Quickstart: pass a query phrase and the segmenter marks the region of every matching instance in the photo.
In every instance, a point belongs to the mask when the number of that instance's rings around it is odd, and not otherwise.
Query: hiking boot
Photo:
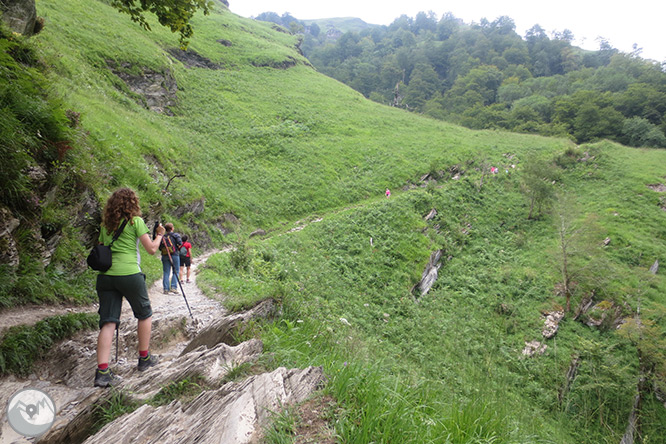
[[[167,289],[163,290],[163,293],[166,295],[170,294],[170,290],[165,290]]]
[[[107,368],[106,370],[97,369],[95,374],[94,385],[96,387],[100,387],[104,388],[117,385],[120,381],[120,378],[114,374],[111,370]]]
[[[150,367],[156,366],[158,364],[159,358],[149,353],[145,358],[143,358],[139,357],[138,364],[138,371],[144,371],[148,369]]]
[[[169,291],[173,294],[179,294],[179,293],[178,289],[174,288]]]

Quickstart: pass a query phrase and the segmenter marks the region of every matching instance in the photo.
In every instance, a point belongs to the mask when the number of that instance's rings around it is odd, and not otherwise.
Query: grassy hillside
[[[470,132],[366,101],[361,95],[335,81],[316,73],[296,50],[297,38],[271,29],[269,24],[242,19],[224,11],[195,19],[196,33],[189,48],[219,65],[221,69],[187,68],[167,53],[177,45],[173,35],[157,26],[148,34],[102,3],[74,2],[39,2],[39,10],[48,27],[36,38],[46,57],[55,64],[54,88],[73,109],[81,113],[81,121],[95,147],[94,158],[101,174],[100,193],[114,187],[119,181],[139,188],[151,203],[171,173],[182,172],[187,177],[173,182],[169,210],[203,196],[206,200],[205,221],[230,211],[249,224],[273,225],[278,221],[294,219],[321,209],[336,207],[378,194],[386,187],[401,187],[429,170],[434,161],[443,169],[483,150],[491,158],[500,156],[505,144],[528,144],[537,149],[552,149],[565,141]],[[142,107],[119,79],[107,68],[111,62],[132,64],[126,71],[171,71],[178,84],[178,105],[172,108],[175,116],[159,115]],[[295,64],[287,70],[269,67]],[[232,46],[221,45],[217,40],[228,40]],[[120,165],[114,161],[119,155],[124,159]]]
[[[207,17],[196,16],[189,51],[205,58],[208,68],[187,66],[173,55],[179,38],[156,25],[147,33],[101,1],[39,1],[38,14],[45,18],[45,29],[31,41],[46,64],[50,92],[64,108],[80,114],[78,139],[68,155],[101,201],[117,186],[131,186],[139,192],[146,217],[167,219],[202,243],[236,242],[237,251],[213,257],[201,276],[211,296],[224,297],[231,308],[250,304],[269,296],[284,302],[284,318],[271,325],[258,325],[253,333],[261,336],[273,357],[263,365],[324,365],[330,381],[326,390],[335,400],[326,418],[341,442],[566,443],[618,442],[627,424],[640,372],[638,351],[651,358],[650,383],[660,384],[665,374],[659,343],[664,328],[664,278],[646,273],[656,258],[666,262],[666,214],[662,195],[647,186],[664,182],[665,150],[635,150],[608,143],[576,148],[567,140],[489,131],[473,131],[373,103],[340,83],[317,73],[297,51],[298,38],[219,9]],[[630,320],[640,305],[644,325],[657,331],[647,344],[627,329],[588,327],[568,314],[543,355],[526,359],[521,353],[526,341],[541,340],[542,312],[563,307],[565,299],[555,291],[560,282],[557,229],[549,212],[556,201],[547,200],[541,217],[528,221],[529,201],[525,195],[526,167],[541,158],[556,177],[545,185],[576,200],[563,212],[588,226],[594,238],[588,252],[572,261],[581,271],[572,307],[590,294],[601,307],[616,307]],[[121,77],[157,74],[174,78],[178,86],[171,116],[146,109],[144,97],[130,90]],[[666,434],[666,412],[650,391],[643,402],[643,442],[656,442]],[[413,290],[433,250],[444,251],[438,282],[425,297]],[[271,433],[273,442],[289,442],[299,419],[294,415],[283,418]],[[567,370],[576,356],[580,359],[576,377],[565,392]],[[260,226],[268,231],[270,239],[248,241],[246,234]],[[240,220],[236,235],[223,237],[221,228],[232,228],[230,213]],[[301,231],[284,234],[298,219],[311,222]],[[146,261],[148,269],[158,276],[158,261]],[[498,176],[486,175],[489,165],[501,167]],[[428,221],[423,218],[435,207],[438,216]],[[612,241],[603,249],[595,248],[608,236]],[[427,184],[420,179],[429,172],[435,180]],[[386,187],[395,192],[389,200],[382,196]],[[86,248],[79,247],[72,255],[83,257]]]
[[[282,365],[324,364],[332,378],[329,389],[343,404],[335,425],[344,442],[538,442],[579,443],[618,442],[625,430],[640,374],[636,347],[622,329],[589,327],[567,314],[555,339],[542,340],[543,312],[562,308],[565,299],[554,291],[560,279],[557,263],[558,232],[550,216],[527,221],[528,203],[520,191],[520,174],[493,176],[478,190],[479,173],[458,181],[448,180],[324,216],[299,232],[246,246],[243,252],[212,258],[202,277],[209,282],[209,292],[226,298],[230,306],[272,296],[285,300],[285,320],[264,330],[263,337]],[[660,176],[665,152],[629,150],[618,145],[602,144],[591,148],[595,162],[569,164],[556,188],[574,194],[581,219],[596,214],[595,244],[609,236],[612,242],[592,259],[594,301],[623,307],[622,315],[630,319],[640,303],[645,323],[653,323],[663,332],[663,296],[666,285],[661,274],[650,278],[646,269],[666,253],[663,201],[645,186]],[[642,442],[657,442],[666,432],[665,407],[650,393],[643,402]],[[443,248],[445,260],[434,288],[425,297],[412,291],[432,251]],[[521,354],[526,341],[541,340],[549,347],[543,356],[528,358]],[[563,392],[568,368],[577,356],[579,365],[569,392]],[[434,207],[439,214],[428,223],[423,218]],[[663,379],[663,367],[652,375],[654,383]],[[580,303],[584,294],[574,297],[574,306]],[[659,333],[651,344],[659,348]]]

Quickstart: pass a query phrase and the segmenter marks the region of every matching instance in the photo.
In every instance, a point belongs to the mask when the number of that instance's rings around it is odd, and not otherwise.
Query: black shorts
[[[180,263],[181,267],[184,266],[188,268],[192,267],[191,266],[191,258],[189,257],[180,256]]]
[[[152,310],[145,282],[145,276],[142,272],[137,274],[122,276],[112,276],[101,274],[98,275],[96,285],[99,301],[99,311],[100,319],[99,324],[100,328],[105,324],[111,322],[119,325],[123,296],[127,299],[133,311],[135,317],[140,320],[146,319],[152,316]]]

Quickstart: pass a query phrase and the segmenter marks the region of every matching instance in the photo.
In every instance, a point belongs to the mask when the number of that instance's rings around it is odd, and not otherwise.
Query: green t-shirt
[[[140,272],[140,263],[139,242],[138,238],[144,234],[149,233],[149,230],[141,217],[135,216],[132,221],[127,223],[119,237],[113,244],[111,248],[112,252],[112,264],[111,268],[102,274],[114,276],[123,276],[135,274]],[[108,235],[106,227],[102,227],[99,238],[100,242],[106,245],[110,244],[113,238],[113,232]]]

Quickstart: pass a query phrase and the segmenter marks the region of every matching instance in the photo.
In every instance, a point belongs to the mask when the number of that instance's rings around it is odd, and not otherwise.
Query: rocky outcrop
[[[175,209],[173,213],[175,217],[181,218],[186,214],[190,213],[194,216],[199,216],[204,212],[205,208],[205,198],[201,196],[201,198],[186,204],[180,206]]]
[[[660,261],[656,260],[655,261],[651,267],[650,266],[649,272],[654,275],[656,275],[659,269],[659,262]]]
[[[85,246],[91,246],[97,243],[101,221],[102,213],[102,206],[92,190],[86,188],[81,194],[76,210],[77,215],[73,225],[81,230],[79,235],[81,240]]]
[[[311,367],[304,369],[288,369],[281,367],[272,372],[254,376],[240,383],[229,383],[216,390],[204,392],[188,404],[184,405],[177,401],[165,406],[157,407],[145,405],[109,424],[84,442],[90,444],[103,442],[144,444],[155,443],[164,444],[185,442],[239,444],[257,442],[273,414],[285,406],[304,401],[324,380],[322,367]]]
[[[195,317],[190,318],[181,298],[162,294],[160,282],[156,282],[149,292],[154,311],[151,340],[151,351],[160,358],[159,366],[140,373],[136,367],[136,324],[131,319],[130,306],[124,306],[118,341],[118,356],[114,345],[112,349],[112,369],[121,379],[115,390],[92,388],[92,379],[95,369],[95,343],[97,332],[84,332],[55,346],[46,361],[40,363],[28,380],[12,377],[0,380],[0,399],[8,399],[14,393],[27,386],[42,389],[50,395],[57,407],[56,420],[52,428],[38,440],[41,444],[96,442],[133,443],[180,443],[184,442],[211,443],[243,443],[258,442],[273,413],[288,405],[301,402],[324,382],[323,370],[319,368],[289,369],[282,367],[266,373],[257,374],[222,385],[225,378],[233,379],[234,369],[257,361],[263,350],[263,343],[256,338],[239,343],[236,338],[257,318],[269,318],[279,313],[279,306],[272,300],[264,301],[249,311],[229,315],[217,301],[205,297],[195,285],[187,287],[189,300]],[[148,403],[166,387],[177,385],[184,381],[197,381],[193,385],[199,387],[193,398],[177,398],[167,405],[155,406]],[[126,414],[97,431],[96,424],[103,410],[119,404],[140,406],[132,413]],[[0,416],[0,442],[28,443],[13,432],[6,421]],[[198,258],[203,262],[207,256],[203,255]]]
[[[248,311],[227,316],[212,323],[201,331],[181,352],[181,356],[203,346],[205,348],[211,348],[220,343],[234,344],[233,335],[243,333],[243,325],[247,325],[249,321],[261,318],[265,319],[273,317],[277,315],[278,309],[273,300],[265,300],[252,309]]]
[[[286,58],[280,61],[269,59],[265,59],[263,58],[256,60],[251,61],[251,64],[256,67],[267,67],[277,69],[287,69],[295,66],[299,63],[298,60],[291,56],[287,56]]]
[[[542,343],[538,341],[525,341],[525,347],[522,352],[523,355],[529,357],[533,356],[537,354],[540,355],[544,353],[547,349],[547,345]]]
[[[146,400],[158,393],[161,388],[172,382],[180,381],[187,378],[200,377],[208,383],[213,385],[224,377],[236,366],[254,360],[263,352],[263,345],[261,341],[254,339],[240,344],[234,347],[221,343],[210,349],[202,346],[171,361],[168,366],[161,367],[159,372],[148,372],[142,373],[136,372],[127,383],[121,384],[120,388],[136,394],[137,399]]]
[[[214,63],[209,59],[201,55],[190,49],[186,50],[179,49],[177,48],[173,48],[168,51],[173,57],[181,62],[188,68],[202,68],[215,70],[220,69],[220,66]]]
[[[438,275],[438,271],[441,266],[440,260],[442,255],[442,250],[437,250],[431,254],[429,261],[423,273],[420,281],[415,288],[419,288],[421,297],[428,293],[437,279]]]
[[[15,218],[10,210],[4,207],[0,207],[0,264],[4,264],[8,265],[12,268],[18,267],[19,263],[19,255],[16,240],[12,234],[20,224],[19,219]]]
[[[265,230],[261,229],[258,229],[250,233],[249,237],[252,238],[258,236],[264,236],[267,234]]]
[[[141,74],[133,74],[137,68],[126,62],[117,63],[111,60],[107,60],[107,64],[113,73],[123,80],[130,90],[142,98],[142,104],[150,110],[161,114],[174,115],[170,108],[176,105],[176,94],[178,89],[176,81],[169,69],[167,69],[163,72],[157,72],[147,68],[140,68]]]
[[[616,329],[624,322],[623,317],[622,308],[609,301],[602,301],[597,303],[590,297],[585,297],[576,311],[574,320],[578,320],[590,327],[601,327],[611,329]]]
[[[564,318],[564,310],[556,310],[556,311],[544,313],[545,318],[544,323],[544,327],[542,331],[542,334],[545,339],[549,339],[555,336],[558,330],[560,321]]]
[[[35,4],[35,0],[0,0],[0,6],[1,18],[11,31],[21,34],[28,37],[34,33],[37,17]]]
[[[427,221],[434,219],[437,215],[438,214],[435,208],[433,208],[425,217],[424,219]]]

